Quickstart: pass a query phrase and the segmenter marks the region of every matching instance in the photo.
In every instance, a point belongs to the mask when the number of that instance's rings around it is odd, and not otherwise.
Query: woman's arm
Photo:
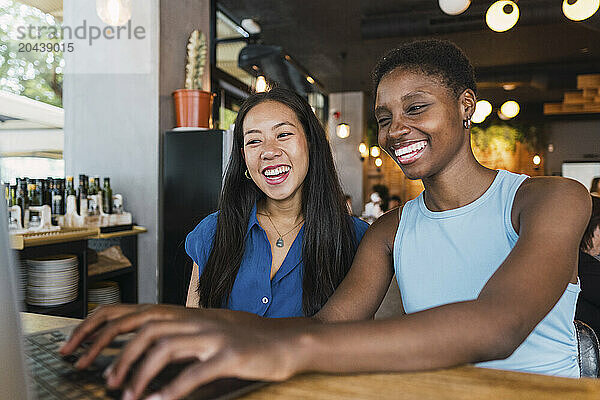
[[[189,285],[187,298],[186,303],[186,307],[191,308],[199,308],[199,296],[197,290],[198,290],[199,276],[199,270],[198,266],[194,261],[192,269],[192,272]]]
[[[372,319],[387,292],[394,273],[393,260],[393,245],[399,221],[399,210],[392,210],[381,217],[371,225],[361,240],[350,270],[332,296],[314,318],[322,322],[331,322]]]
[[[519,238],[513,250],[486,284],[476,300],[450,304],[391,320],[353,323],[312,325],[296,336],[296,344],[289,347],[302,362],[298,369],[336,372],[393,370],[400,371],[439,368],[460,364],[508,357],[523,341],[559,300],[568,284],[576,274],[578,246],[591,212],[591,201],[585,188],[574,181],[557,178],[539,178],[526,181],[517,193],[513,210],[519,225]]]

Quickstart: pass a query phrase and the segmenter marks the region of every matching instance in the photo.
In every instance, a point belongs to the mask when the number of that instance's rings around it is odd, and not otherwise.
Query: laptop
[[[77,356],[62,357],[57,351],[68,337],[73,327],[41,332],[25,336],[21,334],[20,321],[15,281],[16,274],[13,252],[9,250],[6,207],[0,207],[0,371],[0,399],[21,400],[36,398],[40,400],[87,399],[121,399],[121,392],[107,389],[101,374],[119,352],[126,340],[117,338],[98,358],[91,367],[83,371],[76,370],[73,366]],[[266,384],[262,382],[238,380],[230,378],[218,380],[203,386],[185,399],[199,399],[223,400],[235,398]],[[155,391],[172,379],[185,368],[186,364],[174,364],[166,367],[158,377],[150,383],[148,393]]]

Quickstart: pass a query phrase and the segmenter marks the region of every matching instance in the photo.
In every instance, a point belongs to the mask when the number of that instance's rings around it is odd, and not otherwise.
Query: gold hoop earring
[[[252,180],[251,176],[250,175],[248,170],[246,170],[244,174],[245,176],[248,180]]]

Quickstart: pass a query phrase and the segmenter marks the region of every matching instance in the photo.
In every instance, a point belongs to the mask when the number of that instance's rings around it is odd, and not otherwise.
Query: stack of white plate
[[[77,256],[71,255],[56,255],[47,257],[26,260],[28,273],[27,279],[26,302],[31,305],[38,306],[55,306],[68,303],[75,300],[78,295],[78,281],[79,277]]]
[[[116,282],[108,281],[102,281],[91,284],[88,288],[88,311],[91,311],[99,305],[107,305],[120,303],[120,298],[121,296],[119,287]]]
[[[18,279],[20,299],[22,301],[25,297],[28,279],[27,264],[26,260],[17,260],[16,262],[18,270],[18,275],[17,279]]]

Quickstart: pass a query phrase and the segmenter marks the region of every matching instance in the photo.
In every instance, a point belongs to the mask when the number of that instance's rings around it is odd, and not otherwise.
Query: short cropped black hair
[[[382,78],[388,73],[398,68],[416,71],[440,79],[442,84],[448,87],[457,98],[463,93],[465,89],[470,89],[477,93],[473,66],[463,51],[450,41],[431,39],[411,42],[390,51],[379,60],[372,72],[372,76],[375,94]]]

